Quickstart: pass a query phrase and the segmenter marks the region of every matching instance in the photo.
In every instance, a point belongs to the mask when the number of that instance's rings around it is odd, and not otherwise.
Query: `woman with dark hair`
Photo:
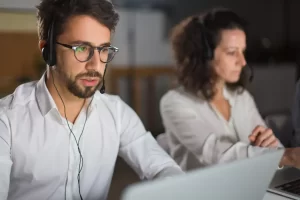
[[[215,9],[203,15],[189,17],[178,24],[172,31],[171,40],[176,63],[180,87],[172,90],[163,96],[160,103],[160,110],[167,135],[170,154],[184,170],[208,166],[216,164],[254,156],[265,152],[274,150],[281,145],[279,141],[265,124],[259,113],[252,97],[245,87],[247,80],[246,61],[244,55],[246,48],[246,22],[232,11],[224,9]]]

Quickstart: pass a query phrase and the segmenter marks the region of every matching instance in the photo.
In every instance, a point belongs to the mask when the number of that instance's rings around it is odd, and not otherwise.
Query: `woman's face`
[[[219,43],[214,52],[214,59],[212,60],[212,64],[218,77],[218,81],[230,83],[234,83],[239,80],[242,69],[246,64],[245,58],[244,56],[244,52],[246,48],[246,36],[243,30],[237,29],[230,30],[221,30],[221,39]]]

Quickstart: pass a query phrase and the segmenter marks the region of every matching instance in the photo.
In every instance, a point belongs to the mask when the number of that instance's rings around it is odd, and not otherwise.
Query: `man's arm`
[[[0,199],[2,200],[7,199],[7,197],[9,189],[10,179],[10,175],[12,163],[11,156],[10,151],[11,153],[11,139],[8,127],[7,128],[5,121],[6,121],[0,114]]]
[[[149,179],[174,176],[178,174],[183,174],[183,173],[179,166],[175,162],[159,145],[152,135],[152,134],[146,131],[141,121],[135,112],[131,108],[121,101],[118,108],[119,116],[118,124],[120,135],[120,141],[121,141],[119,153],[120,156],[137,172],[141,179]]]

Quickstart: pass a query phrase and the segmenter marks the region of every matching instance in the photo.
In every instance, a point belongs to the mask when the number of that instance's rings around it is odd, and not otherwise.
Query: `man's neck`
[[[63,84],[59,83],[56,78],[52,77],[52,73],[48,73],[46,77],[46,85],[49,91],[49,92],[53,99],[57,107],[59,112],[63,117],[68,119],[70,122],[74,123],[85,103],[85,99],[80,98],[75,96],[71,93],[70,93],[68,89],[62,86]]]

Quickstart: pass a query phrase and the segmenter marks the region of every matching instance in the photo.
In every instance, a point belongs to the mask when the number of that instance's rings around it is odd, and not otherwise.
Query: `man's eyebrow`
[[[107,42],[100,45],[101,46],[110,46],[112,44],[109,42]]]
[[[90,42],[81,40],[75,40],[77,41],[73,41],[70,43],[74,45],[83,44],[92,46],[96,46],[94,45]],[[98,46],[109,46],[112,44],[109,42],[105,42],[107,43],[103,43]]]
[[[91,43],[87,41],[79,40],[75,40],[77,41],[73,41],[69,44],[74,44],[72,45],[79,44],[86,44],[91,45]]]

